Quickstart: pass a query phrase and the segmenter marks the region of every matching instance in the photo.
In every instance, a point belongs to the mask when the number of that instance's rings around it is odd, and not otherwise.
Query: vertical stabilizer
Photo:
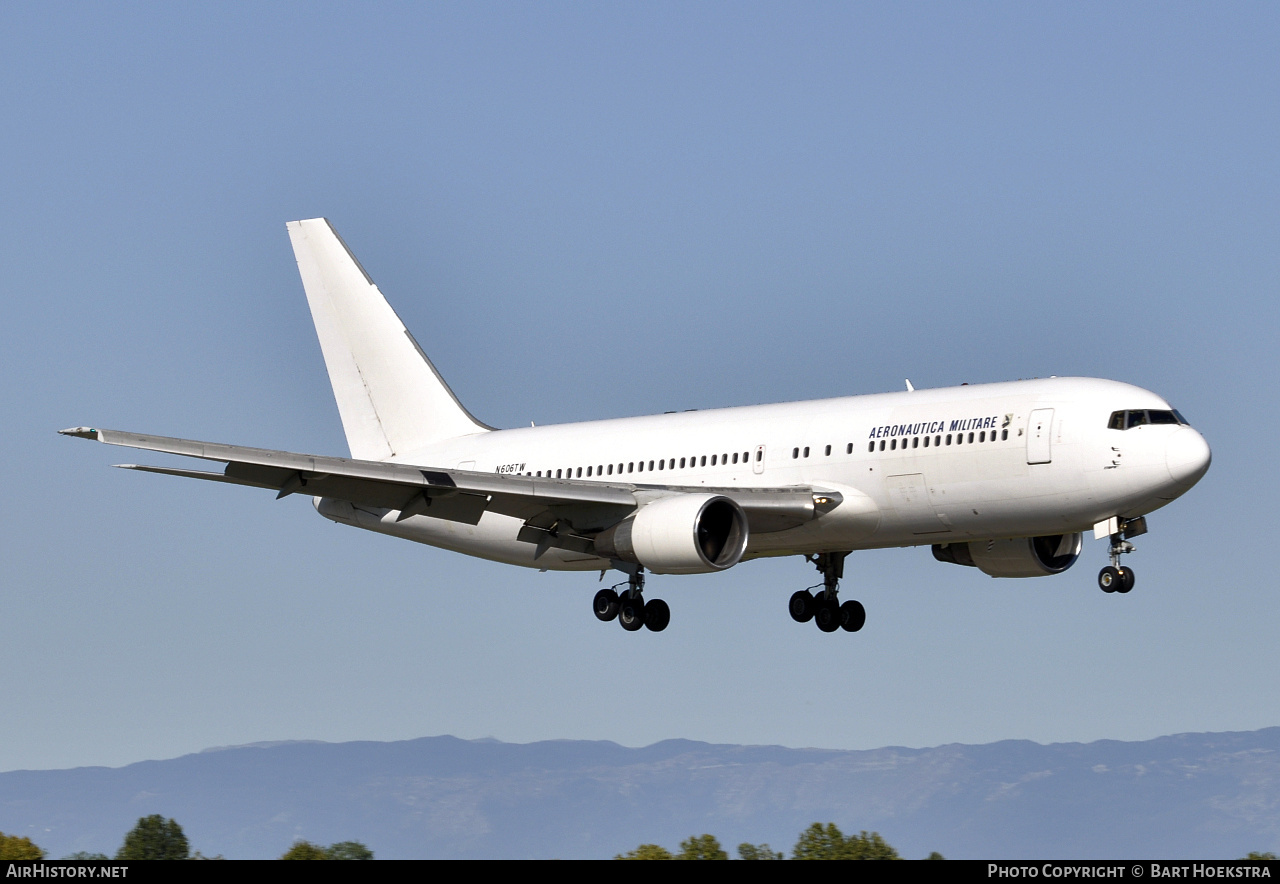
[[[369,460],[385,460],[445,439],[487,431],[459,402],[378,289],[325,218],[290,222],[287,226],[352,457]]]

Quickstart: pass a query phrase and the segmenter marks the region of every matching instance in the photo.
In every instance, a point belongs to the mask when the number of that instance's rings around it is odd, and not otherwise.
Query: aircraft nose
[[[1198,431],[1184,426],[1169,437],[1166,449],[1166,459],[1167,467],[1173,481],[1177,484],[1186,488],[1192,487],[1206,473],[1211,461],[1211,451],[1204,437]]]

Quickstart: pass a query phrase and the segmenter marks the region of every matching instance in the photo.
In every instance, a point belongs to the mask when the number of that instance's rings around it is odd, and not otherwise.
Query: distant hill
[[[1042,745],[1027,741],[854,751],[723,745],[674,740],[632,750],[609,742],[559,741],[519,744],[437,737],[390,743],[286,742],[227,748],[122,767],[0,773],[0,831],[29,836],[56,858],[78,850],[113,853],[138,817],[156,812],[179,820],[196,850],[236,858],[275,858],[298,837],[321,843],[359,839],[381,858],[526,857],[605,858],[650,841],[675,849],[682,838],[705,832],[715,834],[730,851],[741,841],[766,842],[789,853],[800,831],[813,821],[835,821],[844,831],[877,830],[906,857],[922,857],[936,849],[950,858],[1236,858],[1252,850],[1280,850],[1280,727],[1245,733],[1183,734],[1148,741]]]

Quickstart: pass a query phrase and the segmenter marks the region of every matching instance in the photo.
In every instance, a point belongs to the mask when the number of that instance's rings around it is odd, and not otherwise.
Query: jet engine
[[[748,521],[742,508],[730,498],[718,495],[686,493],[665,497],[643,506],[632,515],[598,535],[594,541],[597,555],[640,564],[654,573],[665,574],[707,573],[727,569],[740,561],[748,541]]]
[[[1079,556],[1082,546],[1082,534],[1072,534],[941,544],[932,545],[933,556],[939,561],[974,567],[993,577],[1037,577],[1061,573],[1071,567]]]

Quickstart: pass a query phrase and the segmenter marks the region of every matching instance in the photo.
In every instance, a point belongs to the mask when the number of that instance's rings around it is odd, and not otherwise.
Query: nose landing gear
[[[865,624],[866,612],[862,604],[852,599],[841,604],[838,600],[838,585],[843,573],[843,565],[847,552],[832,553],[824,553],[805,557],[823,574],[823,583],[794,593],[789,601],[789,611],[792,618],[801,623],[813,620],[821,631],[830,633],[840,629],[850,632],[857,632]],[[821,589],[817,594],[812,593],[813,589]]]
[[[617,590],[622,584],[599,590],[593,601],[593,610],[598,619],[606,622],[617,619],[624,630],[633,632],[645,627],[654,632],[662,632],[670,622],[670,609],[666,602],[660,599],[654,599],[647,602],[643,599],[644,573],[641,567],[629,573],[625,588],[620,594]]]
[[[1120,565],[1120,555],[1134,552],[1135,546],[1126,539],[1146,533],[1147,529],[1145,517],[1127,520],[1114,520],[1117,530],[1110,535],[1110,543],[1109,550],[1110,564],[1100,570],[1098,577],[1098,585],[1105,593],[1128,593],[1134,588],[1135,576],[1132,569]]]

